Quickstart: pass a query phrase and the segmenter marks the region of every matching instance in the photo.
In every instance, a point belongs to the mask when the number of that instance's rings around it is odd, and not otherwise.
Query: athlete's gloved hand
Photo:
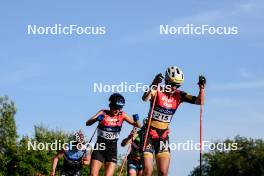
[[[139,115],[137,114],[136,114],[132,115],[132,116],[135,123],[135,127],[141,128],[141,125],[139,119]]]
[[[104,119],[104,115],[102,114],[98,116],[97,119],[98,121],[102,121]]]
[[[206,79],[203,75],[199,75],[199,82],[198,83],[199,87],[203,89],[204,88],[206,83]]]
[[[137,133],[137,129],[135,127],[130,133],[129,137],[131,138],[135,136]]]
[[[136,122],[139,121],[139,115],[137,114],[133,114],[132,116],[134,121]]]
[[[156,75],[152,83],[153,85],[157,85],[157,84],[161,83],[164,78],[162,74],[163,73],[160,73]]]

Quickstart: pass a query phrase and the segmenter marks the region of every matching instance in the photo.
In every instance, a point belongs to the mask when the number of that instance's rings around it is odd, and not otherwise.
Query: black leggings
[[[97,160],[103,162],[110,162],[117,163],[117,140],[111,141],[103,139],[99,137],[98,138],[96,144],[97,145],[103,145],[106,147],[102,149],[94,150],[92,153],[92,159]]]

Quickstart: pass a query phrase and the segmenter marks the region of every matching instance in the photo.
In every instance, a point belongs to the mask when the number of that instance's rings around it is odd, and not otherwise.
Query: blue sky
[[[33,1],[21,2],[10,1],[1,3],[0,8],[1,27],[0,32],[0,95],[7,95],[16,103],[18,110],[16,118],[19,135],[33,135],[34,125],[42,124],[48,127],[70,131],[82,128],[89,137],[94,127],[86,128],[83,123],[100,109],[108,106],[107,99],[111,93],[92,93],[93,82],[99,82],[113,84],[118,84],[123,81],[133,84],[137,82],[149,84],[156,73],[163,72],[167,66],[174,65],[180,66],[185,74],[185,82],[181,89],[192,94],[198,94],[197,78],[200,73],[205,74],[208,80],[204,118],[204,139],[212,141],[229,137],[233,137],[238,134],[249,137],[263,138],[263,123],[264,76],[263,65],[264,37],[263,33],[264,25],[264,2],[259,0],[245,1],[204,1],[200,2],[194,1],[168,1],[164,2],[142,1],[125,2],[121,1],[98,3],[84,1],[78,2],[53,1],[37,2]],[[171,142],[184,142],[190,140],[199,141],[199,106],[183,104],[175,115],[171,125]],[[182,25],[187,24],[207,24],[217,26],[239,26],[239,35],[233,36],[159,36],[159,24]],[[49,25],[60,24],[64,25],[75,24],[82,26],[99,25],[106,26],[108,34],[101,36],[54,36],[50,35],[42,36],[27,35],[27,28],[28,24]],[[198,165],[199,152],[195,151],[187,152],[172,152],[172,160],[170,172],[179,175],[187,175],[194,166]],[[123,93],[127,100],[126,113],[139,113],[142,118],[146,116],[149,104],[141,101],[142,92],[138,93]],[[127,135],[131,128],[125,124],[121,136]],[[124,148],[119,151],[124,152]]]

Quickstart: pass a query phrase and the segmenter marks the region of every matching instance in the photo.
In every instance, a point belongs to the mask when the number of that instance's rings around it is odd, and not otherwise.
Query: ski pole
[[[88,143],[88,145],[86,149],[89,149],[91,145],[91,142],[98,128],[98,126],[97,126],[94,131]],[[91,152],[91,151],[90,150],[90,152]]]
[[[202,176],[202,146],[203,148],[202,143],[202,117],[203,109],[203,105],[200,105],[200,176]]]
[[[90,145],[91,142],[98,128],[98,126],[97,126],[92,135],[90,139],[88,144]]]
[[[130,152],[132,145],[133,141],[133,137],[134,137],[132,134],[131,139],[131,141],[127,151],[126,154],[126,155],[122,163],[121,168],[119,172],[118,176],[121,176],[121,174],[125,165],[125,164],[127,160],[128,155]],[[136,128],[135,126],[133,129],[133,134],[134,132]]]
[[[203,111],[204,97],[204,92],[202,93],[203,95],[199,95],[201,96],[200,105],[200,176],[202,176],[202,153],[203,149],[202,140],[202,117]],[[199,76],[199,80],[198,84],[199,86],[203,85],[203,87],[206,83],[206,79],[201,73]]]
[[[155,103],[156,102],[157,92],[154,97],[154,98],[151,110],[149,119],[148,120],[148,125],[146,133],[145,139],[144,139],[143,152],[145,151],[146,143],[147,140],[150,127],[150,124],[152,119]]]

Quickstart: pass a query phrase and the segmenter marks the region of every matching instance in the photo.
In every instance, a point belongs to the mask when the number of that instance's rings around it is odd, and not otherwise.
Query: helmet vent
[[[172,77],[175,77],[175,72],[173,70],[172,75]]]
[[[175,70],[177,70],[177,74],[180,74],[180,72],[178,68]]]

